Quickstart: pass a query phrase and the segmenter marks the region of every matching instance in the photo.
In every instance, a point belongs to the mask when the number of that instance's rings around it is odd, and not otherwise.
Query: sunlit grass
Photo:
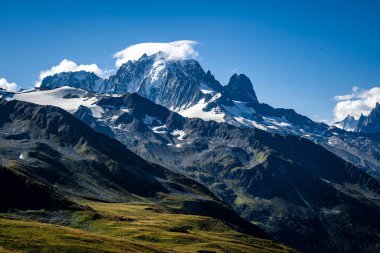
[[[19,252],[156,252],[201,252],[205,251],[218,252],[285,252],[290,249],[269,240],[260,239],[237,232],[231,229],[221,221],[208,217],[193,215],[168,213],[165,209],[152,203],[103,203],[86,201],[81,203],[91,207],[96,212],[90,211],[76,212],[72,214],[70,227],[49,224],[32,221],[25,221],[0,218],[0,252],[14,252],[12,250],[19,250]]]

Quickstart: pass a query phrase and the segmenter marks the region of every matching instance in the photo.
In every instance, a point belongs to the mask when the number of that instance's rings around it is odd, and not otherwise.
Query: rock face
[[[65,86],[68,86],[76,88],[80,88],[88,90],[99,91],[100,85],[104,81],[93,73],[84,71],[79,71],[77,72],[65,72],[54,74],[53,76],[49,76],[43,79],[40,86],[40,89],[53,89]]]
[[[238,75],[234,74],[230,79],[229,83],[225,86],[224,91],[224,95],[228,97],[229,99],[238,101],[247,102],[256,102],[258,101],[255,93],[253,89],[253,86],[249,78],[243,74]]]
[[[0,88],[0,99],[6,99],[7,97],[11,97],[15,94],[12,92],[10,92],[2,88]]]
[[[88,108],[84,106],[80,105],[78,109],[74,114],[76,117],[85,123],[93,129],[100,133],[102,133],[112,138],[114,138],[114,133],[110,127],[101,122],[97,121],[93,115],[92,111]]]
[[[367,117],[362,116],[357,126],[357,127],[356,131],[360,132],[369,133],[380,133],[380,104],[378,103],[377,102],[375,108],[373,108]]]
[[[216,92],[222,92],[223,90],[223,86],[219,83],[221,82],[217,81],[210,71],[209,69],[204,76],[201,82],[205,84],[207,86],[211,88],[211,90],[215,91]]]

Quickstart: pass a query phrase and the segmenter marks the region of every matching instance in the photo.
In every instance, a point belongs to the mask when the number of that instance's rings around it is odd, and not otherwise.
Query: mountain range
[[[362,113],[358,120],[349,115],[344,119],[340,122],[335,123],[336,126],[345,130],[349,131],[353,131],[363,133],[372,134],[376,134],[380,133],[380,104],[378,103],[377,102],[375,106],[366,117]]]
[[[321,145],[338,156],[362,169],[373,176],[379,178],[380,172],[380,163],[379,156],[380,148],[375,136],[369,130],[357,131],[342,131],[339,124],[327,125],[323,123],[315,122],[291,109],[274,108],[267,104],[259,102],[249,78],[243,74],[234,74],[227,85],[221,85],[209,71],[205,72],[196,60],[165,60],[160,52],[151,56],[143,55],[139,60],[127,62],[120,67],[116,74],[104,80],[91,73],[82,71],[67,73],[59,73],[44,79],[40,87],[41,90],[50,89],[66,86],[79,88],[99,94],[111,94],[136,93],[185,117],[192,118],[200,118],[207,121],[212,120],[218,122],[222,122],[245,128],[258,128],[275,134],[301,136]],[[345,130],[356,124],[352,118],[350,124],[345,123]],[[371,128],[370,124],[366,123],[367,129]]]
[[[2,169],[22,182],[19,191],[40,186],[35,194],[26,199],[35,199],[42,192],[47,199],[40,208],[79,210],[86,208],[72,198],[77,198],[108,202],[126,202],[142,198],[151,200],[157,205],[168,203],[168,199],[180,199],[165,208],[173,212],[173,206],[182,206],[174,211],[192,215],[203,215],[222,221],[232,229],[259,238],[272,239],[304,252],[379,252],[380,222],[377,214],[380,209],[380,150],[378,132],[379,106],[357,123],[353,116],[331,126],[313,121],[291,109],[275,108],[259,101],[249,78],[243,74],[234,74],[226,85],[221,85],[210,71],[205,71],[196,60],[168,60],[160,53],[149,56],[144,54],[139,60],[125,62],[112,77],[103,79],[90,72],[65,72],[46,77],[38,88],[17,93],[2,92],[0,123],[3,143],[0,150]],[[20,206],[12,196],[2,209],[16,208],[35,209],[34,205]],[[9,194],[4,186],[4,194]]]

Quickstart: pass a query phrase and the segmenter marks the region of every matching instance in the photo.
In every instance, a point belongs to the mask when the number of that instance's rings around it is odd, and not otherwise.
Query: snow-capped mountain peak
[[[358,123],[357,130],[358,132],[371,133],[379,133],[380,131],[380,104],[377,102],[375,106],[368,115],[369,116],[361,116]]]
[[[121,66],[117,73],[104,82],[102,93],[114,93],[121,94],[127,92],[131,93],[135,92],[151,100],[156,103],[175,110],[193,105],[203,97],[200,88],[201,82],[205,72],[196,60],[191,59],[185,60],[167,60],[161,57],[159,53],[151,56],[145,55],[136,61],[129,61]]]
[[[356,120],[353,116],[349,115],[347,115],[347,117],[342,120],[338,122],[333,123],[333,126],[338,128],[343,129],[347,131],[355,131],[359,121],[360,120]]]
[[[71,87],[84,89],[94,91],[99,91],[100,87],[103,82],[103,80],[95,74],[91,72],[84,71],[70,72],[63,72],[52,75],[54,76],[49,76],[43,79],[40,86],[40,89],[53,89],[65,86],[69,86]]]

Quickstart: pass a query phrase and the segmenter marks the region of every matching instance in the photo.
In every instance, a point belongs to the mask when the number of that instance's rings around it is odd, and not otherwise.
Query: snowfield
[[[80,89],[79,89],[66,86],[52,90],[47,90],[43,91],[39,90],[34,90],[25,92],[17,93],[13,97],[13,99],[29,102],[41,105],[51,105],[59,107],[73,114],[79,107],[81,105],[88,107],[94,111],[95,115],[100,117],[101,109],[96,107],[99,107],[93,104],[98,100],[96,97],[92,97],[88,98],[84,96],[87,92],[87,91]],[[69,94],[72,98],[63,98]]]

